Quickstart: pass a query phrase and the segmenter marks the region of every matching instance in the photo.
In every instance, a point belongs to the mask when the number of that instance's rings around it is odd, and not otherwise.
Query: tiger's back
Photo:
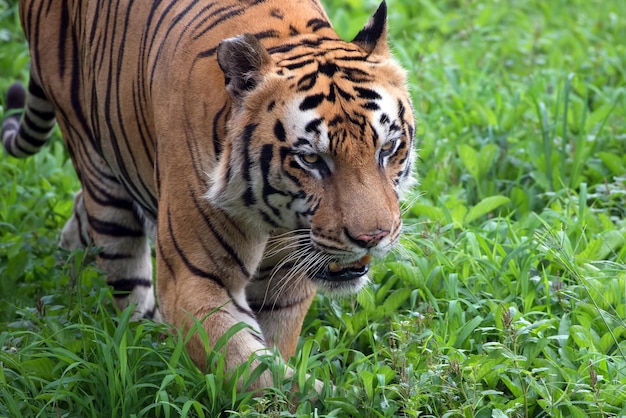
[[[117,172],[134,169],[125,176],[128,183],[138,178],[148,179],[153,175],[156,136],[155,111],[165,121],[163,130],[179,129],[184,120],[176,119],[185,114],[188,121],[199,115],[214,137],[209,139],[220,143],[227,114],[222,110],[219,120],[214,120],[227,100],[221,73],[215,58],[218,43],[223,39],[249,31],[250,21],[260,26],[255,32],[259,38],[277,39],[286,31],[275,28],[285,23],[286,7],[304,3],[286,3],[277,8],[271,6],[271,2],[213,2],[208,4],[176,2],[137,2],[25,1],[20,4],[22,22],[31,51],[31,74],[57,112],[64,136],[68,141],[75,136],[91,139],[95,148]],[[136,185],[135,197],[156,214],[156,189],[154,184]],[[319,19],[326,19],[321,9],[315,7],[310,10],[312,23]],[[130,154],[125,148],[132,150],[133,155],[146,158],[139,161],[125,160]],[[215,162],[214,148],[207,149],[212,155],[201,162]],[[177,62],[181,73],[169,71],[172,62]],[[291,21],[287,26],[293,31],[298,31]],[[69,147],[78,148],[79,144],[72,140]],[[125,144],[119,138],[135,138]],[[78,131],[76,135],[64,134],[71,131]],[[197,109],[195,105],[201,103],[203,108]],[[298,16],[307,10],[299,9]]]
[[[251,353],[276,345],[284,356],[293,354],[302,321],[317,288],[343,293],[357,291],[365,282],[370,258],[384,255],[397,241],[401,228],[398,195],[412,184],[414,120],[402,70],[392,59],[386,44],[385,3],[351,43],[339,39],[318,1],[235,1],[103,2],[22,0],[20,12],[31,53],[31,77],[25,115],[19,128],[13,119],[3,123],[3,143],[13,155],[24,156],[37,151],[51,130],[50,115],[55,114],[84,190],[77,195],[74,214],[64,230],[66,246],[80,246],[92,241],[102,249],[97,258],[114,290],[120,308],[135,302],[137,316],[155,316],[148,228],[156,223],[157,285],[160,307],[165,319],[183,327],[213,312],[203,323],[212,342],[238,321],[252,326],[235,334],[225,351],[229,366],[245,361]],[[194,337],[187,347],[196,364],[204,368],[205,347]]]

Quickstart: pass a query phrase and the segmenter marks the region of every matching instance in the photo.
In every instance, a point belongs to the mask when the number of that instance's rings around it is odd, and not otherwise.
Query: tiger
[[[260,353],[276,349],[285,360],[295,354],[305,316],[317,291],[333,295],[354,294],[366,285],[371,259],[382,259],[399,241],[402,228],[400,198],[415,185],[415,120],[405,71],[393,56],[387,38],[387,6],[384,0],[350,42],[340,39],[319,0],[178,0],[142,1],[20,0],[19,12],[31,59],[27,90],[18,82],[7,92],[7,114],[2,123],[2,141],[7,153],[17,158],[32,155],[45,145],[57,123],[82,188],[75,196],[73,213],[61,233],[60,246],[67,248],[97,247],[96,260],[120,310],[132,306],[134,319],[155,318],[188,332],[200,323],[209,339],[208,347],[196,331],[185,346],[197,368],[207,370],[207,356],[214,344],[234,326],[243,323],[222,348],[228,371]],[[271,376],[263,372],[253,387],[272,386]],[[151,248],[156,258],[154,275]]]

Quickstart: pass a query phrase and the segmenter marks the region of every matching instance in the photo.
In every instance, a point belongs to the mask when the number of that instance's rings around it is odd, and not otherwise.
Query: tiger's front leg
[[[201,371],[207,371],[207,354],[214,349],[217,342],[234,326],[243,322],[248,325],[234,334],[221,349],[225,358],[227,371],[231,371],[247,361],[255,354],[263,354],[267,349],[261,328],[246,299],[245,289],[261,257],[266,237],[258,232],[234,221],[221,211],[212,207],[202,200],[201,190],[192,190],[193,186],[176,187],[171,193],[163,193],[159,209],[159,225],[156,242],[158,279],[157,284],[159,302],[164,319],[183,330],[184,335],[191,331],[192,335],[186,347],[191,358]],[[272,374],[265,372],[255,382],[247,382],[253,389],[273,386]],[[203,329],[198,332],[192,328],[199,322]],[[208,346],[203,343],[202,332],[208,337]]]
[[[268,347],[276,347],[285,360],[295,354],[298,340],[304,319],[316,293],[316,289],[306,275],[297,269],[291,268],[277,268],[271,261],[269,265],[263,263],[256,277],[252,280],[247,289],[247,297],[251,308],[255,313],[264,335]]]

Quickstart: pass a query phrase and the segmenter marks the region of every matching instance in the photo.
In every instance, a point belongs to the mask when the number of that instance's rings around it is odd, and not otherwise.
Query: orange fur
[[[83,186],[62,240],[65,247],[77,247],[91,241],[103,249],[97,260],[116,292],[120,308],[136,303],[136,317],[158,315],[152,298],[150,252],[146,239],[156,224],[157,290],[162,318],[188,330],[194,317],[203,320],[211,345],[239,321],[251,326],[237,333],[227,344],[226,359],[231,368],[268,347],[277,347],[285,358],[294,354],[303,319],[318,288],[333,293],[353,293],[365,284],[369,256],[384,256],[397,241],[402,226],[397,196],[412,183],[414,121],[403,70],[394,61],[387,46],[384,3],[351,43],[340,40],[319,3],[314,0],[219,1],[215,2],[166,1],[162,2],[21,0],[20,13],[32,57],[30,94],[25,117],[52,108]],[[3,127],[3,141],[8,150],[35,152],[39,144],[9,121]],[[205,369],[207,348],[194,336],[186,348],[199,368]],[[269,377],[264,374],[257,386],[270,385]]]

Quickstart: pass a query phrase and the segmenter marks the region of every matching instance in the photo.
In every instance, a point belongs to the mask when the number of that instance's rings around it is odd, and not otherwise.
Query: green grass
[[[71,211],[72,194],[79,186],[58,135],[44,152],[26,161],[0,155],[0,416],[229,416],[344,416],[531,417],[626,417],[626,80],[626,2],[619,0],[481,0],[389,0],[390,43],[408,72],[418,124],[420,193],[404,205],[406,228],[402,248],[373,268],[373,284],[356,297],[339,300],[318,296],[306,318],[298,356],[291,360],[297,375],[260,397],[247,391],[235,392],[236,377],[246,373],[245,364],[233,378],[224,378],[223,362],[217,354],[210,358],[214,373],[205,375],[196,370],[182,348],[186,336],[164,325],[128,323],[129,312],[115,313],[101,275],[83,253],[64,253],[56,248],[58,232]],[[0,91],[26,76],[28,59],[13,1],[0,0]],[[377,5],[377,1],[348,0],[327,5],[339,33],[350,39]],[[313,401],[306,373],[332,385]],[[280,375],[270,358],[263,363]]]

